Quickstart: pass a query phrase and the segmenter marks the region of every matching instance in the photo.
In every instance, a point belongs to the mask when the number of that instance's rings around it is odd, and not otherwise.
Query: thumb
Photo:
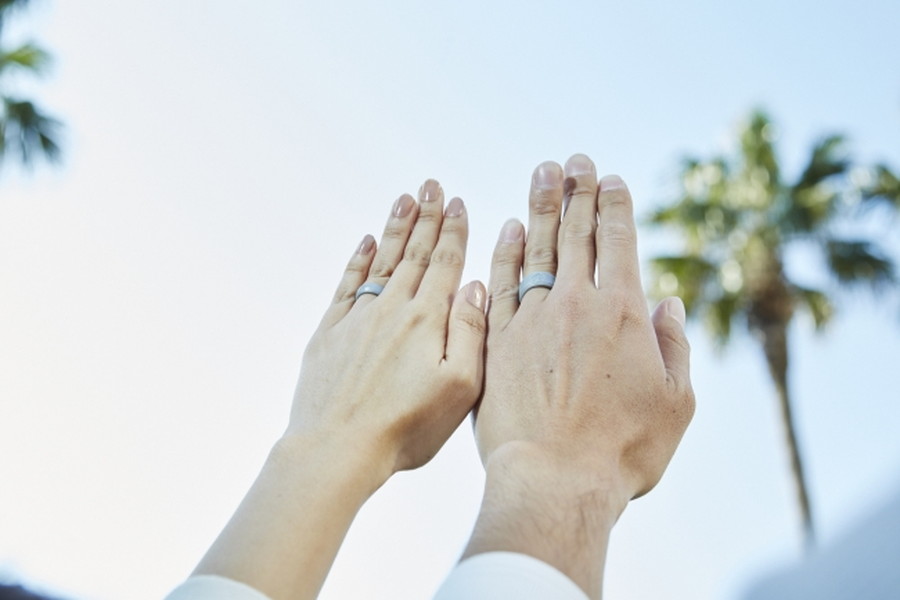
[[[686,318],[685,308],[681,299],[677,297],[668,297],[661,302],[654,311],[652,319],[660,351],[667,373],[669,384],[676,390],[690,389],[690,346],[684,330],[684,326]]]
[[[445,359],[453,367],[474,376],[476,385],[480,388],[483,366],[483,351],[486,332],[485,305],[486,293],[483,283],[474,280],[462,288],[456,295],[450,309]]]

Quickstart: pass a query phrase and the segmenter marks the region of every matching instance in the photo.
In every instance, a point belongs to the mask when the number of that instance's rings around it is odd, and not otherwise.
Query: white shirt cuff
[[[522,554],[506,552],[494,552],[475,555],[459,563],[444,582],[435,596],[433,600],[494,600],[498,598],[515,598],[519,600],[588,600],[587,595],[568,577],[553,567],[535,558]]]
[[[255,589],[245,584],[222,577],[213,575],[199,575],[191,577],[166,596],[165,600],[270,600],[267,596]]]

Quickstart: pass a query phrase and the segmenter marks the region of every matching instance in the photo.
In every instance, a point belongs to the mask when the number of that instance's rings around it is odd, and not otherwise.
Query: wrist
[[[306,480],[313,472],[318,480],[330,487],[339,487],[352,497],[360,497],[360,504],[380,488],[392,474],[390,463],[374,445],[362,443],[357,439],[348,439],[325,432],[294,432],[288,431],[274,444],[267,461],[278,466],[283,472],[300,474]]]
[[[619,482],[616,468],[604,469],[594,461],[589,462],[554,451],[544,446],[527,442],[506,443],[492,452],[486,464],[486,481],[483,503],[470,543],[465,552],[464,558],[485,552],[504,551],[525,554],[543,561],[565,574],[593,598],[599,598],[602,582],[602,576],[610,532],[629,501],[626,487]]]
[[[488,458],[485,466],[487,484],[528,492],[528,497],[534,500],[567,504],[577,504],[580,509],[589,511],[611,527],[624,510],[632,495],[617,463],[612,459],[604,461],[596,456],[589,456],[541,443],[517,441],[506,443],[496,449]]]

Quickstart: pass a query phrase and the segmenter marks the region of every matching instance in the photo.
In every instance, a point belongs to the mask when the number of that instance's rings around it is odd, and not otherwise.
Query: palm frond
[[[792,290],[798,305],[803,309],[807,311],[813,319],[816,329],[821,330],[829,323],[834,313],[834,308],[830,300],[826,294],[819,290],[793,285]]]
[[[5,17],[17,9],[23,8],[29,4],[30,0],[0,0],[0,31],[2,31],[4,23]]]
[[[9,98],[2,98],[3,113],[0,117],[0,160],[5,159],[10,151],[15,152],[26,166],[30,166],[38,155],[53,163],[58,160],[60,153],[58,138],[61,122],[45,114],[30,101],[22,101]]]
[[[791,189],[787,195],[780,218],[782,221],[783,229],[791,233],[809,234],[818,230],[835,215],[841,196],[838,190],[823,184],[818,186]]]
[[[776,189],[780,184],[780,176],[778,163],[773,144],[775,137],[774,126],[768,116],[762,110],[758,110],[752,114],[748,124],[741,133],[741,148],[745,171],[755,179],[764,179],[763,183],[769,189]]]
[[[701,257],[692,255],[681,255],[677,256],[663,256],[652,259],[651,266],[655,276],[655,284],[652,291],[653,295],[659,298],[672,295],[677,295],[683,300],[688,316],[694,315],[703,301],[706,286],[716,273],[716,267]]]
[[[844,136],[835,134],[825,137],[814,146],[812,155],[799,180],[793,187],[797,191],[808,189],[816,186],[832,177],[846,172],[850,163],[846,152]]]
[[[705,326],[712,336],[717,348],[722,349],[730,342],[734,320],[741,314],[740,305],[740,297],[736,294],[730,294],[726,293],[714,299],[705,307],[704,318]]]
[[[849,285],[867,284],[876,291],[896,281],[894,261],[880,248],[873,242],[865,240],[847,240],[829,239],[825,245],[827,263],[833,276],[842,284]]]
[[[11,68],[15,68],[28,71],[35,74],[42,74],[51,62],[50,54],[38,46],[32,43],[27,43],[8,51],[0,51],[0,75]]]
[[[0,15],[9,10],[14,9],[23,8],[30,3],[30,0],[0,0]]]
[[[862,186],[861,194],[864,204],[872,205],[877,204],[885,204],[895,209],[900,210],[900,177],[894,174],[886,165],[881,164],[874,166],[871,181]]]

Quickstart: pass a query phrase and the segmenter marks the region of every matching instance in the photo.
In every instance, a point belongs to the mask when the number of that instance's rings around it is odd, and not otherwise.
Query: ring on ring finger
[[[362,295],[369,294],[376,296],[380,295],[384,289],[384,286],[373,282],[366,282],[360,286],[357,290],[355,294],[355,300],[358,300]]]
[[[518,296],[519,302],[521,303],[526,293],[532,289],[539,287],[548,289],[552,289],[556,277],[551,273],[544,271],[537,271],[526,276],[519,285]]]

